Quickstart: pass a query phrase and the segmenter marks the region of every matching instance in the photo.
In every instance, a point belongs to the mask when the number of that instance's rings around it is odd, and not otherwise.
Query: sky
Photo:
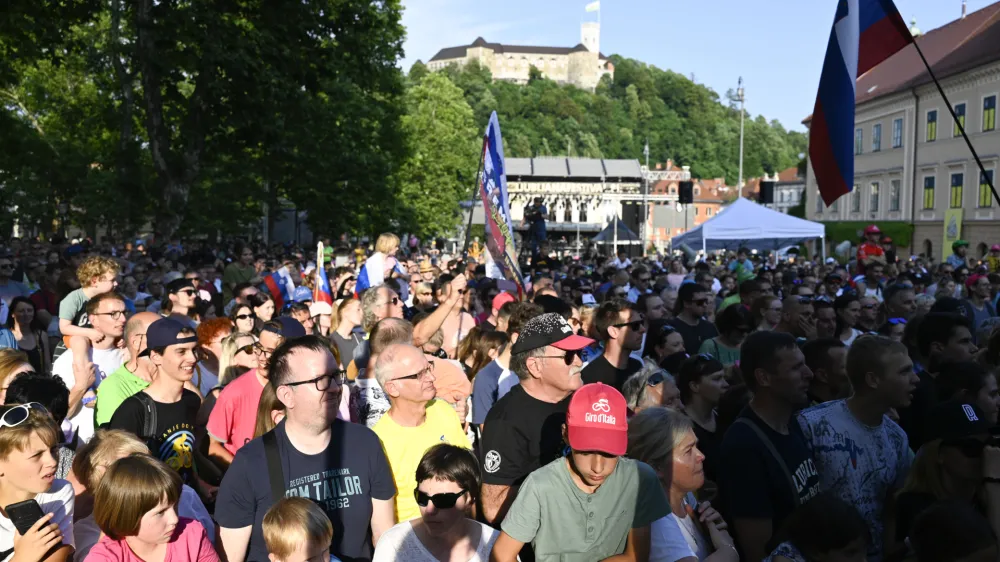
[[[730,88],[735,89],[740,76],[744,78],[748,118],[764,115],[768,120],[778,119],[787,129],[805,131],[801,121],[811,113],[837,0],[601,0],[601,50],[605,55],[617,54],[689,76],[722,95]],[[404,0],[403,24],[407,32],[401,68],[408,71],[415,60],[428,61],[441,48],[471,44],[479,35],[488,41],[509,44],[574,47],[580,40],[580,22],[596,20],[596,14],[583,11],[588,0]],[[962,0],[894,0],[907,23],[916,18],[918,28],[925,32],[960,18]],[[992,3],[996,0],[967,0],[969,14]]]

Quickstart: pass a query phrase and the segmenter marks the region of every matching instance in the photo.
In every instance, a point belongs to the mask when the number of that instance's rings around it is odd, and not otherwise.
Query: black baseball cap
[[[928,413],[925,425],[928,441],[937,439],[948,440],[960,439],[980,435],[986,435],[990,433],[991,425],[982,412],[977,406],[959,401],[954,400],[941,403],[932,408]]]
[[[167,294],[175,294],[186,288],[195,289],[192,279],[179,278],[172,281],[165,285],[165,290]]]
[[[297,320],[289,316],[282,316],[274,320],[281,326],[280,331],[266,324],[262,328],[262,330],[270,332],[280,336],[286,339],[296,338],[305,336],[306,332],[304,326]]]
[[[556,313],[547,313],[533,318],[526,323],[519,333],[517,341],[512,348],[512,354],[523,353],[550,345],[559,349],[569,351],[582,349],[595,342],[592,339],[575,334],[572,328],[562,316]]]
[[[139,355],[140,357],[148,356],[152,349],[168,347],[174,345],[193,343],[197,343],[198,339],[196,335],[184,336],[178,335],[185,329],[190,330],[190,327],[186,326],[177,320],[170,318],[162,318],[155,321],[148,326],[146,333],[146,347]]]

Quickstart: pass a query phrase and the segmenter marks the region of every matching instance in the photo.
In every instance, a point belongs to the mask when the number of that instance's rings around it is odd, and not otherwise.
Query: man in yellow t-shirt
[[[392,471],[397,490],[395,510],[398,523],[421,516],[414,495],[416,487],[416,469],[425,451],[438,443],[446,443],[467,448],[471,447],[455,410],[448,402],[435,399],[434,366],[417,347],[406,344],[397,344],[389,347],[380,354],[374,367],[375,377],[389,399],[391,406],[387,413],[372,428],[381,440]]]

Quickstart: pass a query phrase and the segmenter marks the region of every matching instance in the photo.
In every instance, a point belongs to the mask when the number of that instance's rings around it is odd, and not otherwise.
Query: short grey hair
[[[400,356],[408,350],[412,350],[422,355],[422,351],[409,344],[394,344],[389,346],[378,356],[374,369],[375,379],[382,388],[384,393],[386,383],[392,379],[399,362]]]
[[[659,406],[659,404],[651,403],[652,397],[648,392],[644,393],[643,391],[650,377],[657,373],[663,373],[664,381],[672,384],[676,384],[672,375],[657,365],[646,363],[642,369],[629,377],[624,383],[622,387],[622,393],[627,403],[628,407],[634,411],[644,407]],[[643,400],[643,404],[638,403],[641,396]]]
[[[375,312],[376,304],[379,300],[383,290],[393,292],[391,288],[385,285],[379,285],[365,291],[361,299],[363,317],[362,320],[362,326],[365,332],[370,332],[375,325],[379,320],[376,316]]]
[[[512,354],[509,365],[510,369],[521,381],[530,379],[530,373],[527,366],[527,359],[534,357],[539,357],[545,354],[545,346],[538,348],[516,354]]]
[[[628,421],[628,436],[627,457],[647,464],[655,469],[666,472],[672,465],[673,451],[693,428],[691,420],[684,414],[668,408],[659,406],[645,409],[634,416]]]

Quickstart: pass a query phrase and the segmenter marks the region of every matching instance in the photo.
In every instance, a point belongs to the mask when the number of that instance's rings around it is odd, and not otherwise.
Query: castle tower
[[[599,53],[600,51],[599,45],[600,41],[600,23],[596,22],[583,22],[581,28],[581,42],[591,53]]]

